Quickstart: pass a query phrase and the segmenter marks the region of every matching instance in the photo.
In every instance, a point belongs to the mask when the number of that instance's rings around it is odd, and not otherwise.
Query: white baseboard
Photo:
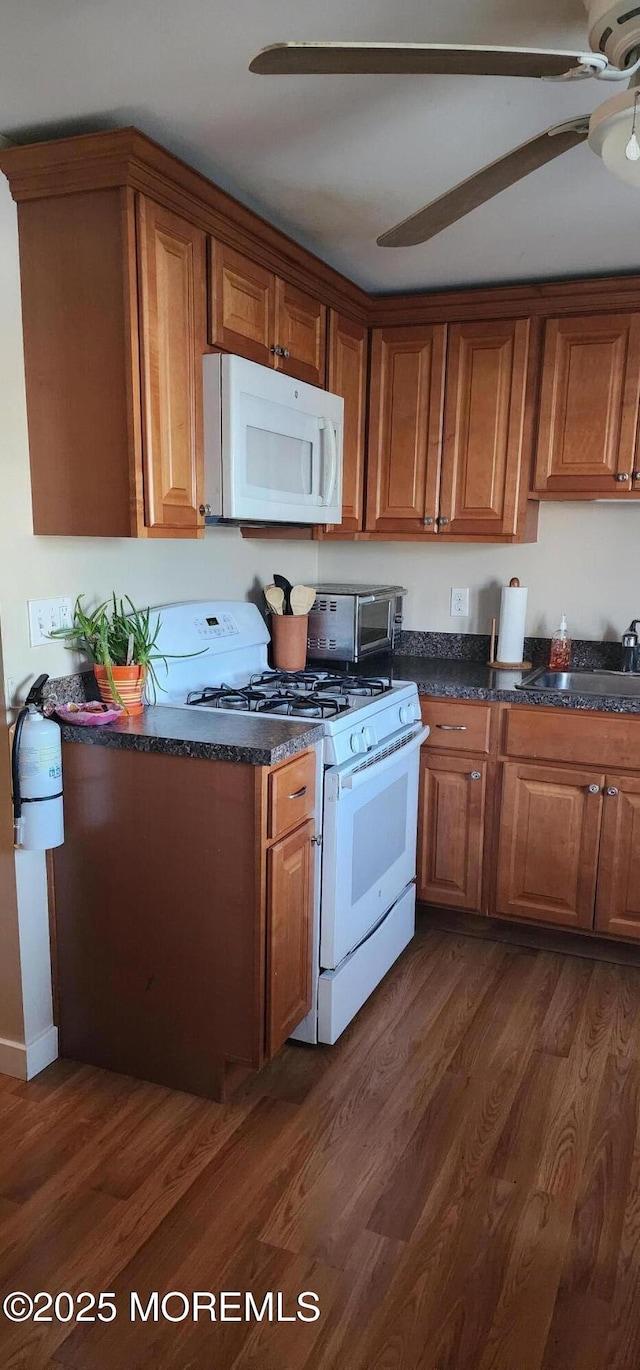
[[[0,1038],[0,1073],[22,1080],[30,1080],[58,1058],[58,1030],[52,1026],[30,1043],[26,1044],[6,1039]]]
[[[27,1080],[27,1051],[25,1045],[8,1039],[0,1038],[0,1073],[8,1075],[23,1080]]]
[[[26,1056],[27,1062],[26,1079],[30,1080],[58,1058],[58,1031],[56,1027],[52,1026],[26,1046]]]

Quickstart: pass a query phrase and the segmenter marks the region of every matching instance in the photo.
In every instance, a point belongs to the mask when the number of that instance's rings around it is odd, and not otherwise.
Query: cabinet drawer
[[[315,805],[315,753],[306,752],[281,768],[270,773],[268,785],[268,838],[276,838],[281,834],[289,831],[313,813]]]
[[[421,698],[422,721],[430,727],[430,734],[424,745],[430,750],[459,751],[486,754],[490,753],[491,706],[450,700],[437,700]]]
[[[505,725],[504,750],[506,755],[536,760],[576,763],[588,766],[640,769],[640,717],[574,712],[562,707],[546,710],[514,708],[507,712]]]

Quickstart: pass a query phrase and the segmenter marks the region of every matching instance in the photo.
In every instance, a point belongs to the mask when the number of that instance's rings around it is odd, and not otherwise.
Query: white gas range
[[[209,601],[163,606],[156,611],[161,619],[156,650],[168,658],[159,680],[165,691],[157,701],[171,707],[207,709],[322,722],[323,734],[317,748],[316,826],[322,842],[316,844],[315,974],[312,1010],[292,1035],[307,1042],[335,1042],[414,934],[419,747],[429,731],[422,726],[416,685],[373,674],[358,676],[312,669],[294,673],[270,670],[267,659],[269,632],[257,608],[250,603]]]

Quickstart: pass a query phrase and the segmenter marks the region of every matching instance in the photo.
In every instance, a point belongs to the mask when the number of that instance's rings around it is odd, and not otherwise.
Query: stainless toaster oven
[[[322,584],[315,587],[316,599],[309,615],[307,653],[309,660],[341,662],[354,665],[366,658],[396,651],[399,645],[402,622],[403,596],[407,591],[399,586],[372,586],[340,584]]]

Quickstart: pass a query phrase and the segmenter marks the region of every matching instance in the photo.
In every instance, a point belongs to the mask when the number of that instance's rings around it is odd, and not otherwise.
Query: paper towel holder
[[[488,664],[491,669],[498,670],[528,670],[532,669],[532,662],[524,660],[519,662],[511,663],[502,662],[495,660],[495,653],[497,629],[497,620],[494,616],[491,621],[491,628],[489,660]],[[513,576],[509,582],[509,588],[520,588],[520,583],[519,578]]]

